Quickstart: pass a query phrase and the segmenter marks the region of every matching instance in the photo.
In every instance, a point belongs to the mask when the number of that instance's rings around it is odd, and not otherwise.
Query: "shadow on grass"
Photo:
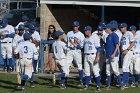
[[[9,89],[11,92],[20,91],[20,89],[17,89],[17,84],[13,82],[4,80],[0,80],[0,87],[5,89]]]

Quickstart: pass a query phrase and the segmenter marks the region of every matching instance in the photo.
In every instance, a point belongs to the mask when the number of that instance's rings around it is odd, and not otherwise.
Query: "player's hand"
[[[128,50],[125,50],[123,53],[125,56],[128,52]]]
[[[111,58],[114,58],[115,56],[114,52],[111,56]]]
[[[78,44],[75,44],[71,39],[70,42],[75,48],[77,45]]]
[[[74,43],[80,44],[80,42],[76,37],[74,40]]]
[[[4,38],[7,37],[7,34],[1,34]]]
[[[95,64],[99,62],[99,57],[96,57],[95,62]]]

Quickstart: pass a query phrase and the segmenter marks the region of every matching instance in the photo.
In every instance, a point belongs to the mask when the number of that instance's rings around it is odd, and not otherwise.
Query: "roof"
[[[40,3],[53,4],[65,4],[80,5],[97,5],[112,6],[127,6],[136,7],[140,7],[140,0],[40,0]]]

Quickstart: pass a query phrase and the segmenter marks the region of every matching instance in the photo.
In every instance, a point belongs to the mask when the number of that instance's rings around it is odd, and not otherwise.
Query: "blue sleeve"
[[[99,53],[100,52],[102,48],[100,47],[96,47],[97,52]]]
[[[7,34],[8,37],[13,38],[14,38],[15,33],[14,35],[14,33],[10,34]]]
[[[113,37],[113,41],[115,45],[118,44],[119,44],[119,39],[118,35],[114,33]]]
[[[81,49],[82,48],[80,44],[79,43],[76,47],[77,49]]]

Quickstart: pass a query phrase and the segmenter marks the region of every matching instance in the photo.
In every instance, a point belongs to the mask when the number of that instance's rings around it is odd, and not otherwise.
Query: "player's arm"
[[[4,33],[0,34],[5,38],[6,37],[14,38],[15,34],[15,30],[13,26],[10,26],[9,31],[10,29],[10,33],[8,34],[2,34]]]
[[[37,48],[39,45],[40,40],[39,42],[39,40],[35,40],[31,37],[32,44],[33,42],[36,46]]]
[[[84,44],[84,40],[85,38],[83,34],[81,34],[80,39],[75,38],[74,41],[75,39],[76,45],[77,50],[78,49],[82,49]]]
[[[115,49],[112,55],[111,56],[113,59],[115,57],[117,50],[118,52],[119,46],[119,38],[116,33],[113,37],[113,41],[115,45]]]
[[[67,46],[65,42],[62,42],[62,47],[66,55],[67,51]]]
[[[130,33],[130,38],[129,36],[130,43],[129,47],[122,53],[126,55],[129,50],[131,50],[131,49],[134,45],[134,37],[132,33]]]
[[[19,44],[14,50],[14,57],[17,58],[19,57],[19,51],[21,46]]]
[[[99,61],[101,48],[100,41],[100,39],[97,35],[95,38],[94,36],[94,41],[97,52],[96,53],[95,63],[98,63]]]
[[[9,34],[0,34],[5,38],[7,37],[14,38],[15,34],[16,33],[13,33]]]
[[[33,49],[34,53],[33,52],[34,56],[34,60],[38,60],[38,53],[37,49],[35,45],[33,45]]]

